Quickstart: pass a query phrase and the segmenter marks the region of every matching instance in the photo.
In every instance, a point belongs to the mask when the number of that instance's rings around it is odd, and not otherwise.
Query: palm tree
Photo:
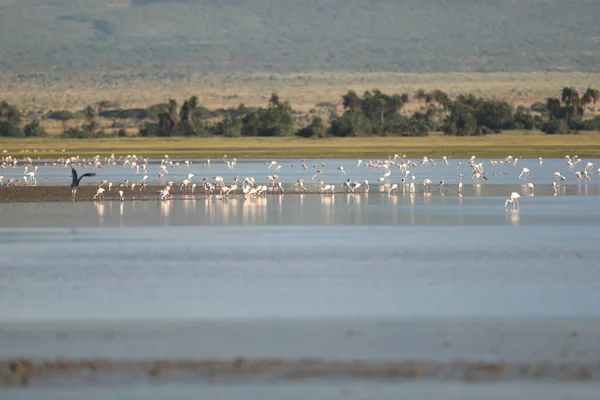
[[[94,108],[91,106],[87,106],[82,112],[86,123],[89,124],[91,124],[94,120],[96,116],[96,112]]]
[[[450,100],[448,95],[444,92],[440,90],[436,90],[431,94],[433,95],[433,99],[445,110],[447,109],[447,106]]]
[[[270,108],[275,108],[279,106],[280,104],[279,97],[276,93],[272,93],[271,97],[268,104]]]
[[[189,104],[188,100],[184,100],[184,101],[180,109],[179,116],[179,117],[182,122],[182,123],[189,124],[190,118],[190,113]]]
[[[194,95],[188,100],[189,114],[189,121],[192,126],[195,126],[195,110],[197,109],[198,105],[198,97]]]
[[[592,103],[593,105],[593,111],[595,111],[595,107],[596,103],[600,98],[600,91],[597,90],[590,87],[588,87],[588,88],[584,94],[581,99],[581,102],[584,107],[588,104]]]
[[[21,115],[19,111],[16,107],[9,104],[5,101],[0,102],[0,118],[4,119],[8,122],[14,125],[18,125],[21,121]]]
[[[418,100],[420,101],[425,99],[426,93],[423,89],[418,89],[415,93],[414,97]]]
[[[351,113],[355,113],[359,111],[361,108],[361,100],[359,96],[354,91],[350,91],[346,93],[348,94],[342,96],[342,104],[344,109],[348,109]]]
[[[563,87],[561,94],[561,99],[565,105],[567,109],[567,113],[568,119],[576,119],[579,113],[581,105],[581,101],[577,90],[572,87]]]
[[[566,106],[570,106],[571,104],[571,100],[573,96],[573,93],[577,91],[572,87],[563,87],[561,93],[561,100]]]
[[[408,103],[410,99],[409,100],[409,95],[406,93],[404,93],[400,95],[401,100],[403,104],[403,105]]]
[[[97,112],[98,115],[102,113],[105,110],[112,107],[113,105],[107,100],[103,100],[99,102],[98,102],[96,106]]]
[[[172,99],[170,99],[168,105],[168,116],[170,120],[170,124],[172,129],[178,123],[179,119],[178,120],[177,104],[176,100]]]
[[[397,94],[393,94],[395,95],[390,96],[388,100],[387,99],[388,106],[390,110],[393,114],[400,112],[403,107],[405,104],[405,102],[402,96]]]
[[[559,99],[557,98],[548,98],[546,104],[546,106],[549,116],[550,119],[557,119],[560,117],[561,107],[561,103]]]

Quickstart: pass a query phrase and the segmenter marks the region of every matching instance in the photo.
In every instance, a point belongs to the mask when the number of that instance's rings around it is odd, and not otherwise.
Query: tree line
[[[411,99],[410,94],[387,94],[375,89],[359,95],[352,90],[341,96],[341,108],[331,103],[322,103],[317,106],[328,111],[327,119],[315,115],[316,109],[307,114],[295,111],[289,101],[282,101],[276,93],[272,94],[266,107],[247,107],[243,104],[232,108],[210,110],[200,105],[196,96],[185,99],[180,106],[174,98],[163,104],[156,104],[147,108],[121,109],[105,100],[77,112],[65,110],[49,111],[43,118],[62,122],[64,138],[104,137],[111,135],[98,123],[98,117],[112,120],[113,136],[127,136],[124,121],[134,121],[138,129],[138,135],[144,137],[201,136],[241,137],[297,136],[307,138],[374,136],[426,136],[433,131],[441,131],[447,136],[474,136],[500,133],[509,130],[528,130],[539,129],[548,134],[563,134],[576,133],[581,130],[600,130],[600,117],[585,118],[586,109],[591,105],[594,110],[600,97],[599,90],[588,88],[581,96],[575,88],[563,87],[559,95],[529,106],[515,106],[505,101],[478,97],[472,94],[462,94],[453,99],[440,89],[429,92],[418,90],[412,98],[420,103],[419,111],[409,112],[405,108]],[[0,136],[44,136],[45,132],[37,118],[21,128],[21,114],[17,108],[3,101],[0,105]],[[68,126],[72,120],[84,121],[81,125]]]

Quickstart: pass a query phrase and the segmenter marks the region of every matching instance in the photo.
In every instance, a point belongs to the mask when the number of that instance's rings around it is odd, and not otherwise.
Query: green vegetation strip
[[[331,157],[386,157],[397,153],[413,157],[418,156],[439,156],[468,157],[472,155],[500,157],[508,155],[527,157],[561,157],[567,154],[583,157],[600,157],[600,133],[596,132],[577,135],[545,135],[539,133],[490,135],[481,138],[436,136],[413,138],[347,138],[316,140],[291,138],[179,138],[175,139],[147,138],[66,140],[59,141],[50,139],[10,139],[0,140],[1,155],[41,157],[79,156],[140,154],[150,157],[168,155],[172,157],[211,157],[220,158],[226,155],[230,158],[296,157],[300,158]]]

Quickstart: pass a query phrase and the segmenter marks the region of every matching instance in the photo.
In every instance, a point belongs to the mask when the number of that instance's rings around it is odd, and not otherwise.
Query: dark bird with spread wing
[[[74,201],[79,184],[82,178],[89,176],[89,177],[96,176],[96,173],[86,173],[79,177],[75,169],[73,167],[72,169],[72,182],[71,186],[72,190],[72,200]]]

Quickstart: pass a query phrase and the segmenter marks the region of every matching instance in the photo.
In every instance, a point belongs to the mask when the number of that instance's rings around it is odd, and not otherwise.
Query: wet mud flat
[[[29,359],[8,359],[0,362],[0,386],[40,386],[58,384],[98,384],[129,383],[152,381],[167,383],[251,383],[270,383],[315,380],[366,380],[399,382],[406,381],[423,381],[497,382],[550,380],[555,381],[571,381],[600,382],[600,363],[546,362],[520,363],[474,361],[439,362],[419,361],[334,361],[310,358],[300,359],[247,359],[240,357],[229,360],[155,360],[131,361],[100,359],[72,359],[68,358],[40,361]]]
[[[387,383],[422,382],[492,383],[515,382],[600,382],[599,322],[595,319],[556,319],[533,321],[504,319],[451,321],[445,320],[351,320],[328,321],[315,320],[289,321],[218,321],[157,323],[153,322],[83,323],[77,322],[51,323],[5,323],[0,331],[0,337],[7,346],[0,350],[0,387],[67,387],[144,384],[291,384],[301,382],[344,382]]]
[[[0,203],[38,203],[67,202],[71,201],[72,194],[70,185],[47,185],[25,186],[0,186]],[[114,187],[109,191],[104,191],[104,200],[120,200],[118,190],[122,190],[127,193],[129,199],[135,198],[141,200],[154,199],[158,198],[158,193],[166,185],[148,185],[145,189],[141,190],[137,189],[133,191],[129,189],[123,189],[118,187]],[[98,188],[98,185],[80,185],[76,194],[76,201],[93,201]]]
[[[447,185],[441,192],[437,187],[425,188],[421,183],[417,188],[415,193],[410,193],[408,186],[404,187],[398,184],[398,190],[391,193],[392,196],[419,196],[424,197],[455,196],[508,196],[511,191],[523,192],[523,196],[572,196],[600,196],[600,185],[562,185],[557,193],[553,191],[550,185],[536,188],[535,192],[518,184],[465,184],[460,195],[456,185]],[[38,203],[71,202],[71,187],[67,185],[43,184],[32,186],[18,185],[0,186],[0,203]],[[391,184],[380,185],[373,184],[367,191],[363,186],[351,194],[342,183],[335,182],[335,191],[323,193],[319,189],[316,183],[305,183],[306,191],[298,191],[293,183],[284,183],[282,192],[277,186],[268,186],[267,192],[262,195],[297,195],[301,194],[312,195],[353,194],[357,196],[368,194],[388,194]],[[143,188],[139,187],[121,187],[117,184],[109,190],[105,190],[102,197],[98,197],[97,200],[120,200],[119,190],[123,191],[124,201],[139,200],[158,200],[160,190],[165,189],[165,184],[150,184]],[[180,184],[176,183],[172,189],[168,199],[199,199],[206,198],[207,194],[200,184],[192,194],[191,189],[185,190],[180,190]],[[79,185],[75,201],[93,201],[99,185]],[[243,198],[242,188],[238,187],[235,193],[229,194],[228,198]],[[211,195],[222,197],[221,189],[216,189]]]

